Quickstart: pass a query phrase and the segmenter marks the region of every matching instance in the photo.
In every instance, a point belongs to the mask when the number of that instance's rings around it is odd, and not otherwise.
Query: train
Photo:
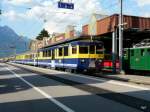
[[[110,52],[109,56],[105,52],[104,42],[97,40],[93,40],[85,38],[77,38],[79,39],[74,39],[67,41],[62,41],[64,42],[57,43],[41,48],[36,52],[28,52],[21,54],[16,55],[14,59],[14,57],[9,58],[8,60],[15,63],[24,64],[35,66],[51,68],[53,69],[66,71],[69,72],[75,72],[104,71],[108,71],[112,72],[113,68],[113,66]],[[149,45],[143,46],[143,41],[142,44],[135,44],[137,45],[131,48],[124,48],[123,64],[124,70],[127,73],[134,73],[138,71],[143,72],[150,71],[150,65],[149,67],[150,60],[149,55],[150,57],[150,47]],[[115,63],[116,67],[116,71],[119,72],[119,62],[117,59]],[[109,57],[111,57],[109,59],[105,59]]]
[[[148,73],[150,70],[150,39],[146,39],[141,42],[136,44],[131,48],[125,48],[124,51],[124,69],[126,73]]]
[[[70,72],[80,72],[98,71],[100,68],[101,63],[104,58],[104,46],[103,42],[97,40],[93,40],[85,38],[79,39],[74,39],[54,44],[41,48],[36,52],[27,52],[22,54],[16,55],[15,60],[11,61],[13,62],[22,64],[26,64],[34,66],[48,67],[49,68],[55,69],[59,69]]]

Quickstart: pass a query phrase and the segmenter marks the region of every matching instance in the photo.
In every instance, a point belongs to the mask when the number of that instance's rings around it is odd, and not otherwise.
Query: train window
[[[123,54],[126,55],[127,54],[127,50],[123,50]]]
[[[34,57],[32,53],[30,56],[30,59],[33,59]]]
[[[150,49],[147,50],[147,55],[150,55]]]
[[[144,56],[145,54],[145,52],[143,48],[141,51],[141,56]]]
[[[91,45],[89,49],[90,54],[95,54],[95,46],[93,45]]]
[[[86,46],[79,46],[79,53],[82,54],[88,54],[88,47]]]
[[[34,54],[31,54],[30,57],[31,59],[34,58]]]
[[[43,50],[43,58],[45,56],[45,52]]]
[[[134,50],[132,50],[130,52],[132,57],[133,55],[134,57]]]
[[[68,56],[68,46],[65,46],[64,49],[64,56]]]
[[[102,54],[103,52],[103,47],[101,45],[97,45],[96,48],[96,54]]]
[[[54,52],[54,53],[57,58],[58,54],[58,49],[55,49]]]
[[[77,52],[77,47],[76,46],[72,46],[72,54],[76,54]]]
[[[45,57],[45,51],[43,51],[43,57]]]
[[[40,53],[38,51],[37,56],[38,57],[40,57]]]
[[[47,57],[47,49],[45,52],[45,57]]]
[[[47,51],[43,51],[43,57],[46,57],[47,55]]]
[[[51,57],[51,50],[48,50],[47,53],[47,57]]]
[[[47,57],[47,49],[45,52],[45,57]]]
[[[59,56],[62,56],[63,54],[63,48],[59,48]]]

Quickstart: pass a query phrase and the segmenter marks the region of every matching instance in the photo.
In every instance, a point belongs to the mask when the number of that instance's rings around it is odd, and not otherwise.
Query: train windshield
[[[104,50],[102,45],[96,45],[96,54],[103,54]]]
[[[91,54],[95,54],[95,45],[91,45],[89,48],[90,55]]]

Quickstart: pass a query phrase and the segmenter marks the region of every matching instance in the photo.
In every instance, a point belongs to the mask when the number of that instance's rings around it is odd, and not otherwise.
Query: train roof
[[[17,54],[16,55],[16,56],[20,55],[29,54],[37,53],[34,51],[28,51],[23,53]]]
[[[129,48],[124,48],[127,49],[139,49],[150,48],[150,46],[145,46],[141,47],[137,47]]]
[[[78,37],[70,39],[67,39],[67,40],[56,43],[55,43],[51,45],[49,45],[39,49],[39,50],[42,49],[43,49],[56,46],[59,45],[73,42],[77,42],[80,41],[85,42],[89,41],[90,42],[91,37],[89,36],[81,36],[83,37]],[[94,40],[95,40],[94,36],[93,39]],[[100,42],[99,40],[98,42]]]

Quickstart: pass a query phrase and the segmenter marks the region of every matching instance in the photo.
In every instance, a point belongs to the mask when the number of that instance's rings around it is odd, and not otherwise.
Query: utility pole
[[[123,26],[122,28],[123,24],[123,0],[119,0],[120,11],[119,18],[119,59],[120,69],[120,73],[123,74],[124,74],[123,69],[123,28],[122,30]]]
[[[2,0],[0,2],[0,14],[1,16],[1,12],[2,10],[1,11],[2,7]]]
[[[1,17],[2,13],[1,6],[0,8],[0,20],[1,22]]]

